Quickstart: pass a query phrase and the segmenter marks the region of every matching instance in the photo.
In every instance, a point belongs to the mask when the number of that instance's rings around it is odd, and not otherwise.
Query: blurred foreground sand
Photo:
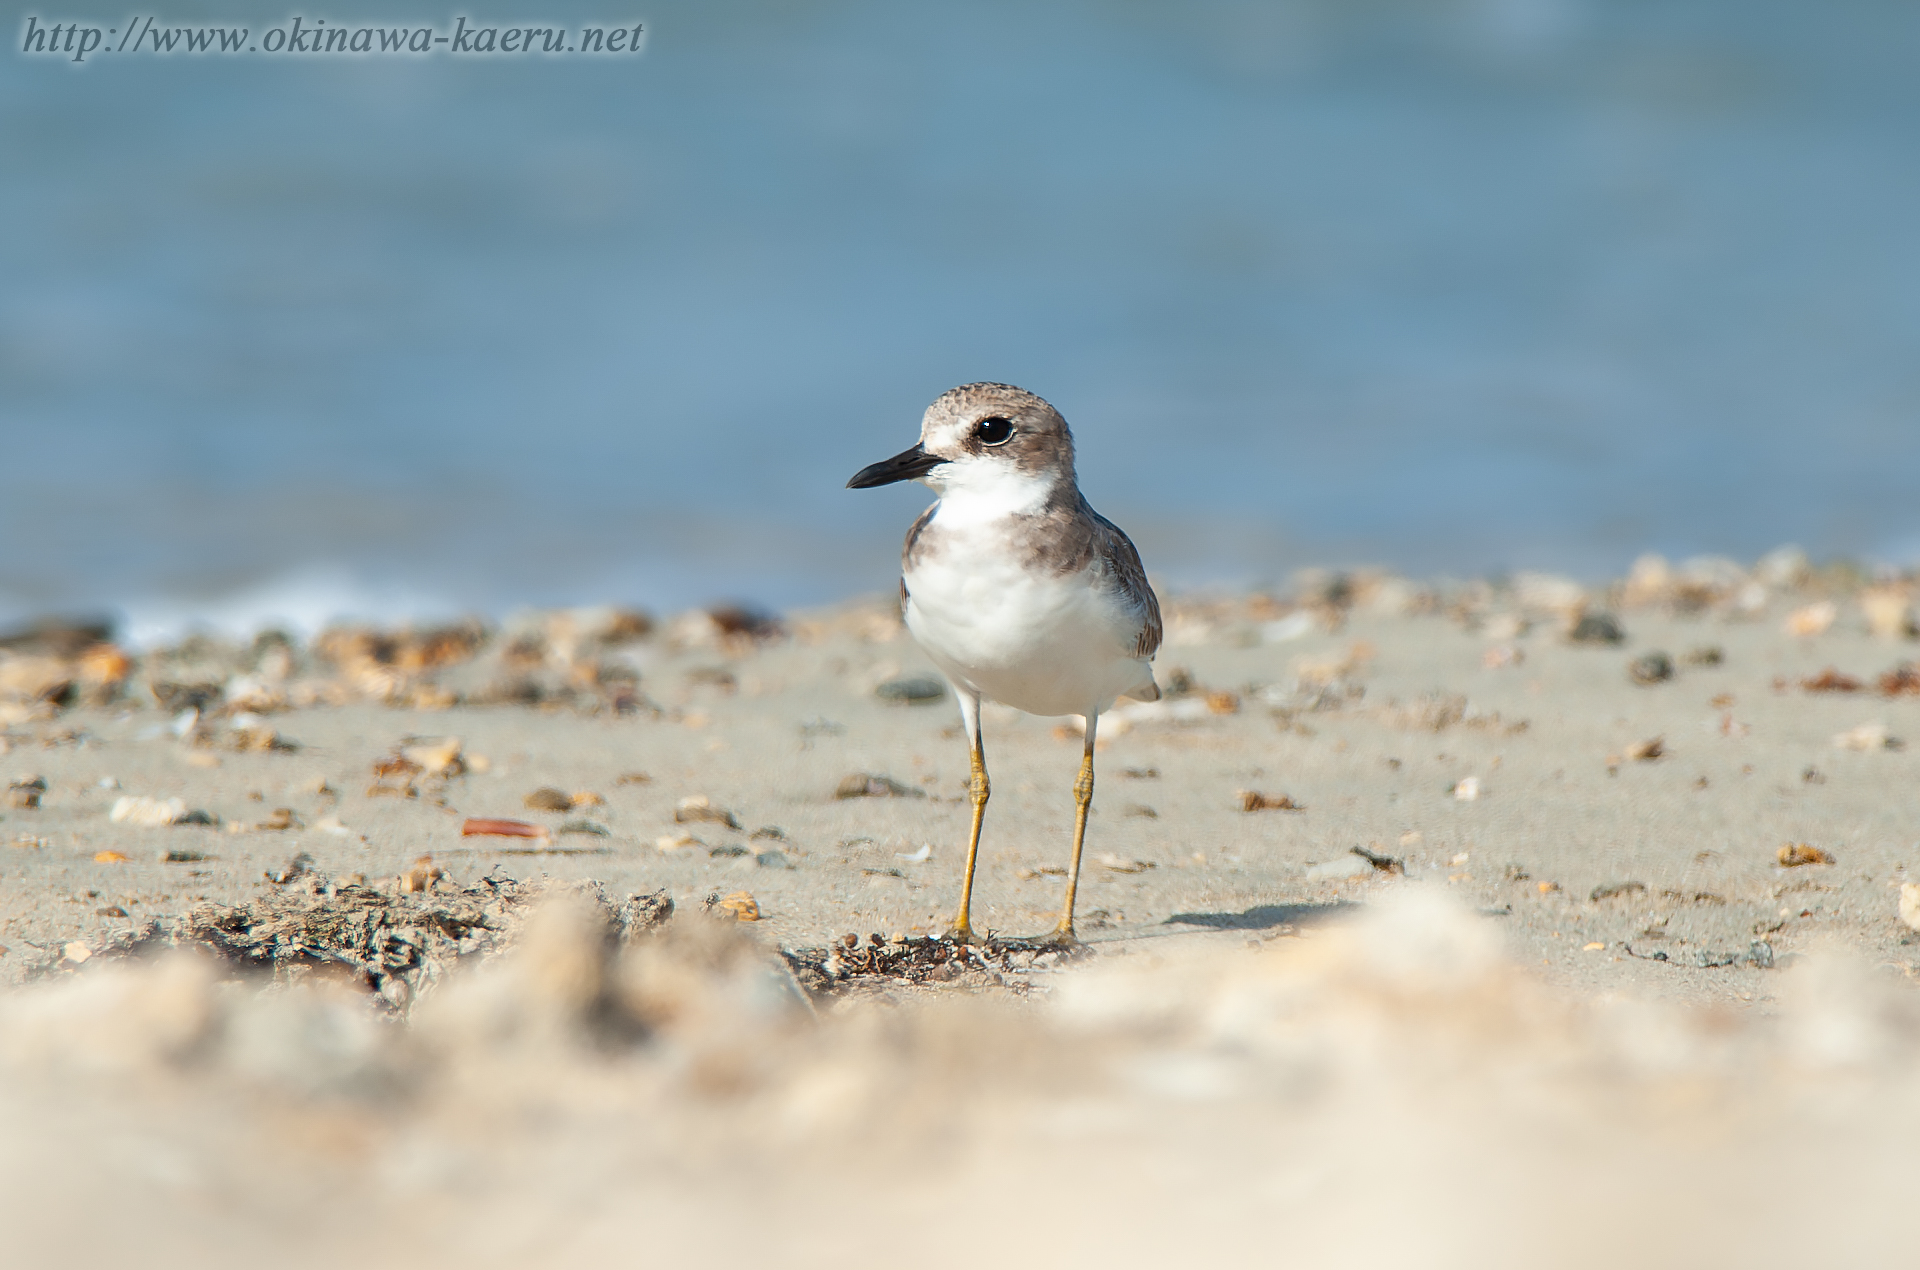
[[[1428,890],[1409,889],[1350,924],[1252,953],[1142,953],[1059,975],[1040,1002],[949,992],[898,1005],[855,999],[812,1016],[728,926],[695,916],[615,953],[589,912],[564,904],[537,913],[516,950],[428,995],[408,1025],[373,1020],[359,996],[317,985],[264,992],[230,985],[188,953],[17,991],[0,1003],[0,1200],[11,1264],[572,1266],[599,1261],[709,1265],[1186,1265],[1249,1257],[1318,1266],[1859,1265],[1902,1261],[1912,1240],[1906,1161],[1920,1118],[1920,1018],[1911,995],[1842,960],[1785,971],[1788,1001],[1776,1018],[1608,997],[1570,1002],[1504,958],[1497,928]]]
[[[1254,1255],[1313,1265],[1853,1264],[1905,1254],[1902,1148],[1920,1126],[1913,937],[1898,908],[1917,846],[1909,809],[1920,699],[1899,675],[1911,621],[1903,583],[1852,591],[1730,577],[1700,590],[1645,576],[1593,597],[1545,581],[1421,594],[1389,586],[1175,604],[1159,668],[1168,701],[1119,713],[1105,726],[1081,927],[1098,954],[1081,962],[823,986],[770,951],[937,932],[954,898],[964,840],[966,759],[949,700],[899,704],[926,669],[883,604],[760,627],[727,616],[669,626],[561,615],[526,633],[340,634],[323,647],[193,645],[116,663],[99,647],[16,651],[0,661],[10,805],[1,824],[0,1211],[13,1264],[334,1262],[571,1265],[593,1256],[803,1266],[877,1255],[922,1264],[1162,1264]],[[989,714],[993,783],[976,920],[1003,933],[1043,929],[1058,896],[1079,747],[1048,721]],[[257,975],[189,946],[292,894],[420,907],[515,887],[529,900],[493,932],[423,926],[378,935],[375,971],[255,922]],[[618,936],[626,897],[660,892],[679,907],[664,931]],[[1567,638],[1605,603],[1626,625],[1622,643]],[[521,819],[537,837],[462,836],[473,817]],[[706,899],[744,892],[762,920],[721,921]]]

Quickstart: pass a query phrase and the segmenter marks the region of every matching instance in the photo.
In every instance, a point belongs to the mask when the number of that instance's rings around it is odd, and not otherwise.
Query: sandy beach
[[[1306,576],[1287,594],[1176,597],[1157,671],[1168,697],[1107,716],[1079,914],[1090,957],[955,956],[938,945],[964,863],[966,762],[953,705],[883,600],[769,620],[730,611],[651,621],[605,609],[530,615],[502,630],[338,631],[314,641],[198,642],[133,657],[57,632],[10,642],[0,884],[8,1219],[72,1260],[161,1244],[198,1264],[407,1259],[435,1247],[481,1264],[563,1264],[637,1248],[711,1264],[835,1264],[850,1254],[1136,1265],[1291,1246],[1313,1264],[1529,1265],[1742,1258],[1784,1266],[1819,1245],[1798,1204],[1824,1204],[1856,1255],[1885,1255],[1899,1240],[1872,1220],[1895,1144],[1917,1127],[1915,937],[1899,910],[1917,845],[1908,805],[1920,728],[1906,583],[1789,567],[1695,576],[1648,562],[1609,589],[1538,577],[1438,586],[1379,576]],[[989,710],[993,781],[974,921],[1002,937],[1046,930],[1063,884],[1079,745],[1070,723]],[[237,1163],[269,1160],[284,1189]]]

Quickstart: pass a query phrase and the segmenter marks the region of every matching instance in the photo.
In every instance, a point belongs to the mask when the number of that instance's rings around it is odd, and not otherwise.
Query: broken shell
[[[1878,677],[1877,686],[1883,696],[1920,695],[1920,667],[1911,662],[1903,662]]]
[[[1908,882],[1901,885],[1898,909],[1899,915],[1903,923],[1913,930],[1920,931],[1920,885]]]
[[[1838,615],[1838,606],[1831,601],[1824,600],[1793,610],[1787,617],[1784,624],[1785,633],[1803,638],[1821,635],[1832,626]]]
[[[16,780],[9,786],[7,797],[7,806],[12,809],[23,810],[40,808],[41,798],[47,786],[44,778],[36,776]]]
[[[530,838],[545,838],[550,836],[546,827],[511,819],[489,818],[469,818],[462,823],[461,836],[500,836]]]
[[[93,857],[94,863],[128,863],[129,857],[119,851],[111,850],[105,850],[96,853]]]
[[[1310,880],[1320,881],[1331,880],[1335,881],[1368,876],[1374,873],[1375,868],[1367,859],[1351,854],[1334,860],[1312,865],[1306,869],[1304,876]]]
[[[1250,812],[1266,810],[1305,811],[1304,805],[1298,804],[1290,795],[1271,796],[1250,790],[1241,790],[1238,795],[1241,811]]]
[[[656,838],[654,844],[657,850],[663,853],[669,853],[689,847],[704,845],[692,835],[684,832],[676,835],[664,835]]]
[[[1829,692],[1848,693],[1858,692],[1864,689],[1865,685],[1861,680],[1842,673],[1836,667],[1828,666],[1815,676],[1801,679],[1800,686],[1803,691],[1823,693]]]
[[[676,807],[674,818],[676,823],[717,823],[736,830],[742,828],[738,818],[731,812],[714,806],[706,796],[696,795],[681,799]]]
[[[13,654],[0,659],[0,696],[21,703],[50,703],[65,699],[70,692],[73,676],[68,662],[61,658],[29,654]]]
[[[1866,616],[1870,633],[1881,639],[1893,640],[1911,636],[1915,631],[1909,595],[1898,585],[1869,587],[1861,591],[1857,598]]]
[[[1891,736],[1885,723],[1867,722],[1832,737],[1832,744],[1836,748],[1860,751],[1897,750],[1903,748],[1903,744],[1898,738]]]
[[[406,738],[399,748],[399,755],[417,766],[419,770],[431,775],[452,776],[460,774],[464,769],[462,761],[462,739],[457,737],[429,738]]]
[[[595,792],[582,790],[571,793],[570,800],[571,806],[575,808],[590,806],[606,806],[606,800]]]
[[[416,858],[411,867],[400,876],[400,888],[403,892],[416,893],[428,891],[436,881],[446,876],[445,871],[434,863],[431,854]]]
[[[1458,801],[1474,801],[1481,797],[1483,792],[1481,784],[1477,776],[1468,776],[1458,781],[1451,789],[1452,796]]]
[[[101,642],[86,648],[77,659],[77,668],[83,682],[97,686],[117,685],[126,679],[132,668],[132,659],[122,650],[113,644]]]
[[[181,798],[161,800],[143,796],[123,796],[115,800],[109,814],[109,821],[143,827],[159,827],[179,823],[187,817],[187,807]]]
[[[738,891],[721,898],[711,899],[706,907],[724,916],[730,916],[741,922],[749,922],[761,920],[762,914],[755,898],[750,892]]]
[[[1630,744],[1625,751],[1625,757],[1632,761],[1651,762],[1665,756],[1664,737],[1655,737],[1650,739]]]
[[[1782,845],[1777,852],[1777,861],[1781,867],[1790,868],[1812,865],[1824,865],[1834,863],[1834,857],[1823,849],[1804,843]]]

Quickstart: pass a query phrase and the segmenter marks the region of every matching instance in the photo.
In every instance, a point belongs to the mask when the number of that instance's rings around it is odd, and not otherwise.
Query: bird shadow
[[[1194,912],[1173,914],[1164,920],[1163,925],[1189,925],[1229,931],[1267,930],[1282,926],[1299,926],[1320,922],[1363,907],[1350,901],[1339,900],[1322,903],[1275,904],[1253,906],[1239,912]]]

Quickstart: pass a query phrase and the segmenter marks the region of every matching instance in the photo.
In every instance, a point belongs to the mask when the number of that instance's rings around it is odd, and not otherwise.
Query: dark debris
[[[781,949],[781,953],[799,983],[812,995],[836,996],[865,990],[949,984],[976,986],[997,985],[1020,993],[1030,990],[1025,973],[1086,953],[1085,946],[1057,948],[1022,940],[989,939],[985,945],[967,945],[946,937],[896,936],[891,938],[875,933],[863,944],[858,936],[849,934],[827,948]]]

